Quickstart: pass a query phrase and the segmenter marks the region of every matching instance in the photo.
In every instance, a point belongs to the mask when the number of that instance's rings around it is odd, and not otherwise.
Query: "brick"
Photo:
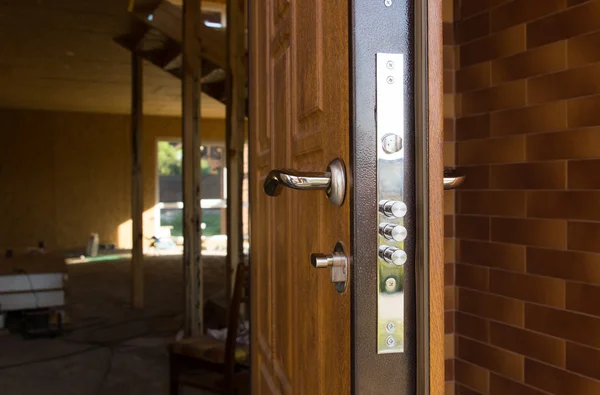
[[[458,141],[485,138],[490,136],[490,114],[487,113],[474,116],[459,118],[456,121],[456,140]]]
[[[600,191],[529,191],[527,195],[527,212],[529,217],[546,218],[561,218],[573,220],[576,219],[590,221],[600,221]]]
[[[485,62],[462,68],[456,71],[456,92],[464,92],[474,90],[479,90],[485,88],[490,87],[491,83],[490,72],[491,66],[491,62]]]
[[[455,312],[451,310],[449,311],[445,311],[444,316],[444,320],[445,334],[454,333],[455,331]]]
[[[577,161],[568,161],[568,189],[600,189],[600,177],[597,176],[600,174],[600,160],[581,160]]]
[[[567,65],[566,52],[566,41],[559,41],[508,57],[493,60],[491,67],[491,82],[495,85],[525,78],[529,78],[545,74],[557,72],[565,69]],[[511,4],[519,4],[517,1]]]
[[[456,333],[462,336],[485,342],[489,341],[490,331],[490,322],[487,320],[480,317],[464,313],[460,311],[456,311],[455,315]]]
[[[474,364],[459,359],[455,359],[455,380],[473,389],[482,393],[487,393],[489,386],[489,372],[483,368]]]
[[[528,245],[558,249],[562,249],[566,248],[566,234],[567,230],[566,221],[541,219],[505,218],[492,218],[492,229],[491,240],[501,242]]]
[[[515,136],[511,137],[483,140],[475,140],[456,142],[456,163],[461,166],[468,165],[476,165],[498,163],[520,162],[525,160],[525,138],[522,136]]]
[[[458,191],[458,214],[488,215],[501,216],[524,216],[526,213],[526,193],[523,191]]]
[[[561,159],[577,159],[600,158],[600,128],[585,128],[587,129],[572,130],[561,132],[532,135],[527,135],[527,147],[526,152],[527,160],[532,161],[552,160]],[[459,151],[459,162],[460,160],[460,149]]]
[[[600,31],[599,31],[588,34],[575,37],[568,40],[567,49],[568,47],[567,58],[569,67],[576,67],[600,61]]]
[[[468,361],[483,367],[492,371],[517,380],[523,380],[524,357],[511,352],[482,343],[465,338],[459,336],[457,344],[457,355],[460,359]]]
[[[579,283],[567,283],[566,290],[566,309],[586,313],[591,315],[600,316],[600,297],[600,287],[592,285]]]
[[[532,104],[578,97],[600,93],[600,64],[592,64],[590,65],[575,69],[571,69],[541,76],[529,79],[527,85],[527,101]]]
[[[459,262],[472,264],[521,272],[525,272],[525,247],[520,245],[475,241],[461,240],[461,247],[460,254],[457,260]]]
[[[563,12],[557,13],[549,16],[529,23],[527,27],[527,48],[531,48],[553,42],[588,33],[592,31],[600,29],[600,1],[591,1],[581,6],[571,8]]]
[[[500,270],[491,270],[489,274],[489,290],[493,293],[512,298],[551,306],[564,308],[565,304],[565,281],[560,279],[544,277],[521,273],[512,272]]]
[[[572,343],[567,343],[566,348],[566,366],[568,370],[575,372],[588,377],[600,380],[600,350]]]
[[[568,227],[568,249],[575,250],[593,252],[600,252],[600,223],[590,222],[569,222]]]
[[[531,247],[527,247],[527,272],[534,274],[559,278],[569,280],[585,282],[600,285],[600,254],[588,253],[572,251],[564,251]]]
[[[538,305],[530,304],[526,304],[525,309],[525,328],[563,339],[569,340],[594,347],[600,347],[600,318],[590,316],[568,311],[556,309]]]
[[[565,367],[566,354],[565,341],[553,337],[547,336],[521,328],[518,328],[495,322],[490,322],[490,343],[496,346],[525,356],[534,359],[561,367]]]
[[[526,385],[506,378],[492,373],[490,379],[490,395],[548,395],[545,393],[540,391]]]
[[[526,50],[526,30],[525,25],[521,25],[490,35],[489,35],[461,46],[460,55],[460,60],[461,68],[489,60],[512,55]]]
[[[591,126],[596,126],[600,124],[600,113],[597,108],[600,104],[600,95],[594,95],[592,96],[588,96],[567,101],[568,125],[569,128],[581,128]],[[594,130],[598,133],[598,128]]]
[[[476,265],[456,264],[456,286],[484,291],[488,290],[489,278],[489,272],[488,268]]]
[[[555,162],[525,163],[497,165],[491,166],[490,173],[490,187],[493,189],[564,189],[566,186],[566,162],[562,161]]]
[[[499,321],[516,326],[522,326],[524,321],[524,303],[520,301],[477,291],[462,288],[458,288],[458,304],[459,310],[466,313],[493,320]]]
[[[444,130],[443,129],[444,140],[446,143],[446,141],[450,142],[455,140],[455,125],[454,118],[445,118],[443,122],[443,126]]]
[[[472,239],[489,240],[489,217],[475,216],[456,215],[456,237],[463,239]]]
[[[500,4],[506,0],[461,0],[460,5],[460,15],[462,18],[466,18],[475,14],[486,11]]]
[[[498,110],[520,107],[526,105],[527,89],[527,83],[523,80],[520,80],[489,88],[473,91],[464,92],[461,94],[462,102],[461,115],[466,116]]]
[[[463,183],[459,188],[461,190],[474,190],[489,189],[489,171],[490,167],[487,165],[482,166],[458,166],[456,169],[457,173],[465,176],[465,179]]]
[[[520,0],[516,1],[509,1],[495,8],[490,11],[491,26],[491,30],[495,32],[501,30],[542,17],[566,8],[567,4],[566,0]]]
[[[543,364],[533,360],[525,360],[525,383],[533,386],[553,394],[586,395],[600,393],[600,382],[553,367],[549,365]]]
[[[567,128],[567,103],[563,101],[558,102],[552,102],[540,105],[526,107],[502,111],[493,112],[490,116],[490,131],[492,136],[502,136],[524,134],[540,133],[564,130]]]
[[[474,390],[459,383],[457,383],[456,388],[457,388],[456,393],[458,395],[483,395],[482,393]]]
[[[466,18],[456,21],[456,38],[458,43],[465,43],[488,35],[490,31],[489,20],[488,14],[484,13],[468,18]]]
[[[454,359],[452,358],[450,359],[446,359],[445,362],[445,370],[444,368],[445,374],[445,381],[450,381],[454,380]]]

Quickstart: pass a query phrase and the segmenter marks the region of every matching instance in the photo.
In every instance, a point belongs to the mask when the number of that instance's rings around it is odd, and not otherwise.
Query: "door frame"
[[[442,0],[389,1],[351,0],[350,9],[351,167],[353,175],[351,185],[352,260],[351,271],[352,394],[387,394],[403,392],[407,394],[443,394],[444,390],[443,207],[442,102]],[[404,354],[376,354],[377,323],[376,266],[377,236],[377,207],[373,193],[376,189],[375,55],[381,52],[408,54],[406,73],[413,76],[405,85],[406,120],[407,132],[416,131],[410,152],[413,160],[413,169],[406,172],[406,185],[409,210],[413,210],[412,226],[416,233],[407,252],[414,257],[411,270],[407,271],[405,287],[409,290],[406,296],[405,321],[416,323],[416,331],[405,330],[406,345]]]

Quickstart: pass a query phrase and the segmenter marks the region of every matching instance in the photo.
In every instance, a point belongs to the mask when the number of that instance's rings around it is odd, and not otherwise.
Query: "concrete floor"
[[[168,395],[168,372],[167,345],[181,328],[182,316],[183,289],[180,257],[156,257],[147,259],[145,265],[146,293],[146,309],[133,311],[129,306],[129,261],[69,265],[68,310],[72,321],[70,325],[73,330],[60,338],[25,340],[19,335],[0,332],[0,395]],[[220,290],[224,281],[224,257],[205,259],[205,295],[213,295]],[[182,393],[188,395],[197,395],[202,393],[186,388]]]

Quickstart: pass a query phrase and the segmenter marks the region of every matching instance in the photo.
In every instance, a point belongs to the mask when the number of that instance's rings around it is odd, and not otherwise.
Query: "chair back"
[[[233,292],[229,309],[227,331],[224,360],[225,366],[225,381],[233,382],[235,372],[236,356],[236,349],[237,339],[240,317],[240,311],[242,300],[244,299],[245,277],[246,279],[247,265],[241,261],[237,267]]]

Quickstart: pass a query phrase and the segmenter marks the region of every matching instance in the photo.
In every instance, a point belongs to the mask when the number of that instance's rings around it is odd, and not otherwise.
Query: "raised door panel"
[[[252,205],[252,238],[253,270],[259,277],[254,283],[262,287],[254,304],[254,319],[260,319],[254,341],[259,341],[259,355],[253,361],[253,390],[258,394],[350,394],[350,338],[349,289],[344,293],[338,293],[331,282],[329,269],[315,269],[310,264],[310,253],[331,253],[337,240],[349,245],[349,200],[341,207],[332,206],[322,191],[297,191],[286,189],[277,198],[267,198],[262,192],[263,177],[269,169],[292,168],[301,171],[324,171],[330,161],[338,156],[349,164],[348,47],[348,6],[346,1],[334,0],[328,3],[321,0],[292,1],[266,0],[254,5],[256,11],[262,12],[263,20],[254,14],[253,23],[262,25],[256,28],[263,35],[253,32],[255,53],[264,56],[265,62],[253,61],[255,78],[252,107],[258,119],[250,121],[254,125],[265,129],[256,131],[254,153],[257,159],[252,168],[262,176],[255,179]],[[270,322],[270,329],[263,327],[267,318]],[[270,301],[269,309],[262,304]]]
[[[295,272],[296,332],[296,359],[294,389],[296,394],[350,394],[350,299],[349,288],[343,293],[338,293],[331,282],[329,269],[315,269],[309,264],[310,253],[331,253],[337,241],[341,241],[349,251],[350,223],[349,197],[341,207],[334,206],[321,190],[293,193],[292,216],[294,239],[292,260]],[[341,0],[306,0],[292,4],[292,88],[294,99],[291,150],[291,166],[297,170],[323,172],[331,160],[339,157],[349,166],[349,91],[348,2]]]
[[[292,295],[294,280],[292,273],[292,263],[290,259],[290,242],[294,233],[290,225],[291,215],[290,209],[291,195],[287,190],[271,201],[274,207],[271,238],[272,260],[271,288],[274,296],[272,321],[273,339],[273,378],[276,387],[281,394],[292,394],[293,364],[293,348],[295,331],[292,324],[293,304]],[[291,114],[293,97],[291,87],[291,53],[290,42],[291,6],[286,2],[271,0],[279,5],[273,8],[278,10],[270,39],[270,66],[269,70],[271,102],[267,109],[271,122],[271,130],[274,168],[289,168],[289,137],[292,126]]]

